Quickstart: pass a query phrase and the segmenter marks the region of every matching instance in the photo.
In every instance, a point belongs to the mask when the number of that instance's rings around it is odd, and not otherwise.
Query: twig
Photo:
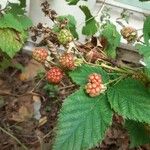
[[[44,140],[44,139],[53,133],[53,132],[56,128],[57,127],[54,128],[46,134],[44,135],[42,139]]]
[[[39,139],[33,142],[33,144],[38,143],[40,143],[41,144],[43,140],[53,133],[54,130],[56,130],[56,127],[54,128],[46,134],[41,138],[40,137],[40,141]],[[38,136],[38,138],[39,138],[39,137]]]
[[[18,97],[16,98],[28,95],[33,95],[41,97],[44,101],[45,100],[44,96],[41,95],[32,91],[30,91],[20,95],[14,94],[12,94],[8,92],[2,91],[0,89],[0,95],[7,95],[15,97]]]
[[[43,141],[40,136],[37,136],[40,146],[40,149],[43,150]]]
[[[59,88],[59,90],[63,90],[69,88],[75,87],[74,83],[73,85],[66,86],[61,88]]]
[[[13,135],[11,134],[6,130],[1,127],[0,126],[0,130],[7,134],[8,135],[16,141],[23,149],[28,150],[28,149],[24,144],[19,141],[19,139],[18,139]]]
[[[102,5],[100,9],[98,11],[97,15],[94,17],[100,17],[101,14],[105,6],[105,4],[106,0],[104,0],[102,3]]]
[[[6,92],[2,90],[0,90],[0,95],[9,95],[15,97],[19,96],[15,94],[13,94],[9,93],[11,92]]]
[[[37,83],[33,88],[31,91],[32,92],[39,86],[42,81],[46,76],[45,74]]]
[[[143,34],[139,36],[137,40],[137,42],[141,42],[141,38],[143,38]],[[143,43],[143,42],[142,41],[142,43]]]

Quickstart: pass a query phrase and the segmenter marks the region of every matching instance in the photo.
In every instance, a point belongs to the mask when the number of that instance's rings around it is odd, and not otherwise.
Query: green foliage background
[[[28,35],[28,29],[32,24],[32,22],[25,14],[26,1],[24,0],[20,0],[20,4],[14,3],[8,3],[8,4],[5,9],[5,12],[2,13],[0,17],[0,32],[1,36],[0,41],[0,50],[6,54],[11,58],[13,58],[16,53],[20,50],[27,39]]]

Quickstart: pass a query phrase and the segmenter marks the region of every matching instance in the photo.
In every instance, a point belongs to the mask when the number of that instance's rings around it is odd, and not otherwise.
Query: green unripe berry
[[[66,29],[62,29],[59,33],[57,37],[59,42],[61,43],[59,44],[65,45],[72,41],[73,39],[73,37],[70,31]]]

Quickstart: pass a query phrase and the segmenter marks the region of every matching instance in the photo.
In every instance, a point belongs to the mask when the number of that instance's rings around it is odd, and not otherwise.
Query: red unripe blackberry
[[[48,53],[47,49],[39,47],[35,48],[32,54],[32,57],[39,62],[44,63],[48,56]]]
[[[88,78],[88,82],[86,86],[85,87],[86,93],[90,96],[92,97],[99,96],[101,92],[102,93],[106,90],[106,86],[102,83],[102,79],[100,74],[94,73],[92,74],[90,74]]]
[[[102,81],[101,75],[96,73],[92,73],[94,74],[89,75],[88,80],[89,83],[95,83],[96,82],[101,83]]]
[[[71,53],[66,53],[62,54],[62,55],[59,60],[60,64],[63,68],[67,70],[71,70],[75,69],[75,58],[73,54]]]
[[[52,67],[47,73],[46,75],[47,79],[50,83],[57,84],[61,81],[63,77],[63,73],[61,69],[57,67]]]
[[[93,83],[89,83],[85,86],[86,92],[87,94],[88,92],[89,96],[94,97],[100,95],[101,91],[101,84]]]

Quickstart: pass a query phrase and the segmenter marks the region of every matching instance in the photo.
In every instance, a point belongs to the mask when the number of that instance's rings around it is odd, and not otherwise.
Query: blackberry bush
[[[42,10],[46,16],[48,16],[55,24],[54,28],[45,27],[41,24],[37,27],[32,27],[33,36],[36,37],[43,35],[44,38],[40,41],[50,51],[50,56],[48,61],[49,67],[46,66],[47,71],[47,80],[53,84],[57,84],[63,81],[63,74],[78,87],[75,92],[70,95],[67,95],[62,105],[58,118],[53,146],[52,150],[87,150],[94,147],[103,141],[106,132],[112,123],[112,118],[115,113],[123,117],[122,125],[130,132],[130,142],[132,147],[141,145],[146,143],[150,143],[150,135],[145,127],[146,124],[150,124],[150,64],[150,41],[149,31],[150,21],[150,17],[146,17],[143,28],[143,33],[144,41],[138,44],[139,38],[137,32],[137,30],[132,27],[124,27],[121,31],[121,35],[116,27],[108,18],[104,18],[108,12],[103,12],[101,18],[100,22],[98,22],[86,6],[78,6],[85,15],[85,22],[82,28],[82,33],[90,38],[83,44],[74,40],[73,33],[76,33],[76,22],[73,16],[58,16],[54,10],[50,9],[48,3],[44,2],[42,5]],[[122,65],[118,64],[117,59],[117,48],[121,42],[121,38],[125,38],[129,44],[135,42],[137,49],[143,58],[141,59],[143,65],[137,68],[135,68],[126,64]],[[47,54],[42,52],[37,52],[34,57],[39,61],[44,61]],[[78,1],[72,0],[65,0],[71,5],[78,3]],[[76,58],[81,61],[80,65],[76,65]],[[141,77],[145,79],[141,83]],[[92,60],[94,52],[94,61]],[[94,36],[96,32],[98,36]],[[90,53],[90,57],[86,58]],[[102,7],[103,10],[104,3]]]

